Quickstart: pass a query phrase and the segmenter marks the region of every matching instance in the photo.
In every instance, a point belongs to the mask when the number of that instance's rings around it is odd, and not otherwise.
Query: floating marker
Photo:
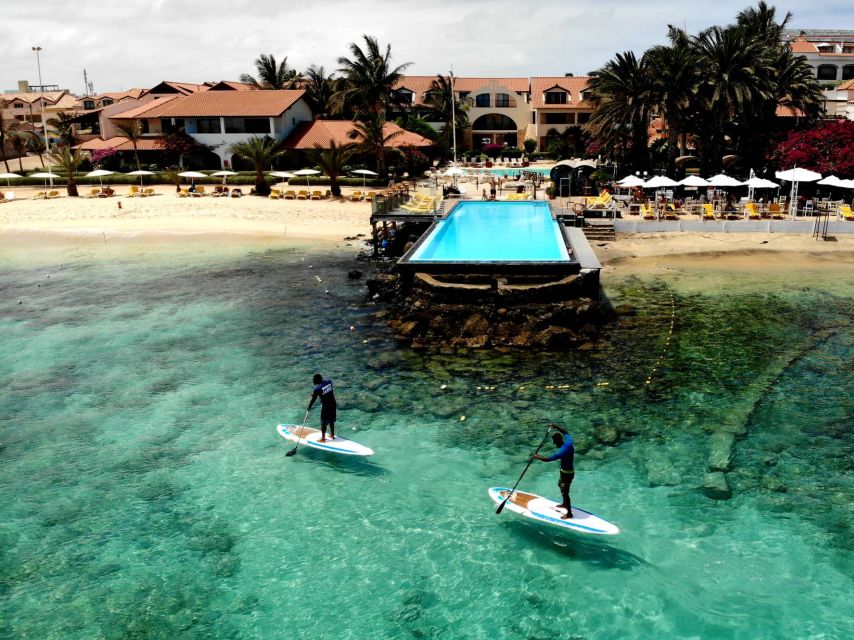
[[[466,419],[466,415],[465,417],[464,415],[460,417],[460,421],[464,422]]]
[[[447,389],[447,385],[444,384],[440,386],[440,389],[443,390]]]

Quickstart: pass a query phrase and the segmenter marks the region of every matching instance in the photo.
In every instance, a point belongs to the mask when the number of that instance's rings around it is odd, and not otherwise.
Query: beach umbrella
[[[293,173],[294,176],[305,176],[307,181],[307,186],[309,186],[309,176],[318,174],[321,172],[313,169],[302,169],[294,172]]]
[[[18,174],[14,173],[0,173],[0,179],[6,179],[7,181],[7,188],[8,186],[9,188],[10,184],[9,180],[13,178],[19,178],[23,177]]]
[[[350,172],[356,174],[362,175],[363,179],[363,189],[365,188],[366,182],[366,176],[370,175],[375,176],[380,175],[375,172],[370,170],[364,169],[358,169]]]
[[[114,171],[99,169],[89,172],[85,177],[98,177],[100,185],[103,187],[103,183],[102,178],[105,176],[111,175],[115,173]]]
[[[204,178],[208,177],[207,174],[195,171],[186,171],[178,174],[180,177],[189,178],[191,179],[191,185],[194,185],[194,180],[198,178]]]
[[[678,182],[681,186],[692,187],[706,187],[710,186],[708,181],[698,176],[691,175]]]
[[[633,175],[629,175],[618,181],[617,185],[623,188],[628,188],[641,186],[644,184],[644,180],[637,176]]]
[[[724,174],[718,174],[707,179],[709,186],[718,187],[734,187],[743,186],[744,183]]]
[[[843,181],[834,175],[830,175],[821,179],[816,182],[816,184],[821,185],[835,187],[841,187],[843,182]]]
[[[227,170],[221,170],[210,174],[213,176],[220,177],[224,178],[222,184],[226,186],[227,177],[232,176],[239,175],[238,172]]]
[[[268,174],[279,178],[288,179],[296,176],[292,173],[284,171],[271,171]]]
[[[136,170],[131,172],[126,175],[140,176],[140,187],[143,183],[142,176],[149,175],[154,175],[155,172],[144,170]]]
[[[34,173],[29,175],[28,177],[43,179],[45,180],[45,187],[47,187],[47,180],[50,179],[52,184],[52,180],[56,178],[60,178],[60,176],[56,174],[49,172],[40,172]]]
[[[655,176],[641,185],[644,188],[655,189],[679,186],[679,183],[665,176]]]
[[[779,179],[792,183],[790,194],[790,210],[793,220],[796,214],[797,206],[798,186],[800,182],[815,182],[822,178],[821,174],[801,168],[795,167],[789,170],[776,172],[775,176]]]
[[[745,182],[744,185],[749,187],[753,189],[763,189],[767,188],[771,189],[780,187],[780,185],[772,181],[754,176]]]

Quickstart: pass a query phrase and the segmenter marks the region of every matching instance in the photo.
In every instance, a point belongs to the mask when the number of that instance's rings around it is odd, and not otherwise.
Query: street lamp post
[[[41,110],[42,130],[45,142],[46,153],[48,156],[48,172],[50,172],[52,168],[52,164],[50,160],[50,143],[46,125],[44,89],[40,66],[40,52],[43,48],[40,46],[33,46],[32,49],[36,54],[39,83],[39,87],[41,95]],[[51,186],[53,186],[52,177],[51,179]]]
[[[453,69],[451,69],[450,74],[451,88],[451,92],[452,122],[453,157],[453,162],[454,166],[457,166],[457,157],[456,134],[455,109],[455,102],[454,79]]]

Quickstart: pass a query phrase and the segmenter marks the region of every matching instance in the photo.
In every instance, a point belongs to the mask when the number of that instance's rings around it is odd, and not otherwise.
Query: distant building
[[[811,66],[817,79],[824,84],[832,84],[839,81],[854,79],[854,30],[812,29],[806,30],[784,30],[783,40],[789,43],[793,53],[803,55]]]
[[[57,88],[52,85],[44,88],[53,90],[47,91],[32,90],[40,88],[31,86],[26,80],[18,81],[18,91],[0,94],[0,107],[4,120],[14,120],[27,125],[20,128],[42,134],[42,107],[44,107],[44,114],[45,120],[49,120],[61,112],[73,112],[77,99],[66,90]],[[56,141],[51,137],[52,142]]]

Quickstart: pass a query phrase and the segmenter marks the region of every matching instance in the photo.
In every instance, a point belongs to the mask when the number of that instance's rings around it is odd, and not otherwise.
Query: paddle
[[[549,427],[543,439],[535,451],[516,483],[502,503],[498,507],[495,514],[500,514],[502,511],[506,503],[512,496],[516,488],[524,476],[534,459],[534,457],[545,443],[553,427]]]
[[[286,457],[292,456],[296,454],[299,444],[299,440],[301,439],[307,419],[310,410],[307,410],[299,433],[297,442],[294,448],[287,453],[286,452]]]

